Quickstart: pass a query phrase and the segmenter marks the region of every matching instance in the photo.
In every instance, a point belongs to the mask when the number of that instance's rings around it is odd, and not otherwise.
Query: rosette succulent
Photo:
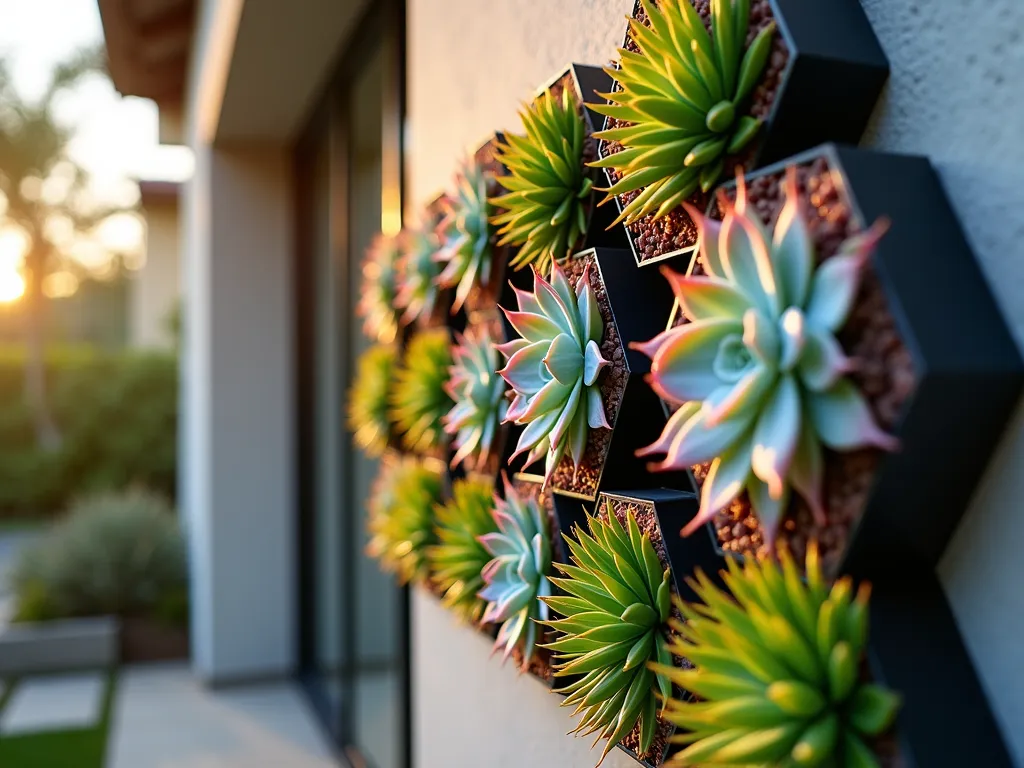
[[[723,574],[729,591],[722,590],[700,572],[692,585],[704,604],[678,604],[686,622],[670,621],[680,638],[673,643],[671,651],[692,661],[697,669],[655,668],[697,699],[668,701],[664,718],[687,731],[671,739],[687,746],[673,756],[676,765],[843,766],[850,768],[877,768],[880,764],[869,744],[892,726],[900,705],[900,697],[882,686],[865,681],[860,670],[868,633],[869,586],[862,583],[855,596],[851,580],[843,577],[830,588],[823,580],[815,546],[808,553],[805,581],[787,552],[780,552],[779,561],[748,559],[742,567],[728,557],[728,572]]]
[[[802,496],[819,522],[825,521],[822,502],[823,446],[840,452],[869,446],[892,450],[898,443],[876,425],[864,398],[846,376],[853,365],[833,335],[844,323],[859,287],[859,277],[885,227],[883,222],[843,243],[836,254],[819,264],[798,191],[795,170],[790,168],[784,184],[786,199],[771,236],[747,202],[743,176],[738,177],[735,205],[722,196],[724,219],[720,224],[689,209],[700,231],[700,254],[705,274],[685,276],[664,270],[688,322],[636,347],[652,358],[650,384],[662,398],[682,406],[671,417],[658,440],[637,454],[666,453],[664,460],[651,466],[655,470],[679,469],[712,461],[702,487],[699,513],[683,532],[687,536],[746,491],[769,547],[788,505],[791,488]]]
[[[390,456],[383,462],[368,502],[370,540],[367,546],[367,552],[378,559],[385,570],[395,573],[402,583],[426,578],[429,572],[427,549],[435,540],[434,527],[434,507],[440,501],[442,490],[441,475],[421,460],[408,456]]]
[[[440,241],[432,228],[423,228],[404,232],[401,243],[401,254],[397,277],[396,305],[404,310],[401,319],[403,323],[409,323],[419,318],[428,319],[434,310],[438,294],[437,280],[440,270],[435,257],[440,248]]]
[[[358,359],[356,373],[348,394],[348,424],[353,433],[355,441],[368,455],[379,456],[387,446],[390,430],[389,407],[389,393],[397,362],[397,352],[392,345],[375,345],[366,349]]]
[[[492,265],[492,230],[490,218],[494,211],[489,199],[494,184],[492,176],[480,165],[472,161],[467,161],[458,175],[456,194],[447,199],[445,216],[440,227],[442,240],[441,247],[434,259],[444,265],[436,280],[439,287],[456,289],[451,312],[458,312],[475,286],[487,285],[490,281]]]
[[[364,318],[363,331],[369,338],[384,343],[389,343],[395,339],[398,326],[398,317],[395,303],[397,288],[398,261],[400,253],[397,242],[394,238],[379,234],[372,242],[365,255],[362,269],[363,281],[361,297],[357,307],[358,314]]]
[[[452,460],[453,467],[472,457],[475,468],[483,466],[493,449],[499,427],[507,412],[508,402],[505,397],[506,383],[497,373],[498,352],[490,332],[484,329],[468,332],[465,336],[457,335],[446,391],[455,404],[442,420],[445,431],[454,436],[455,455]]]
[[[593,185],[583,166],[584,143],[586,139],[584,122],[571,95],[570,89],[565,87],[559,100],[548,89],[520,114],[527,135],[505,135],[505,142],[498,144],[501,160],[510,173],[495,180],[508,192],[491,200],[502,211],[491,220],[498,227],[499,245],[516,245],[521,247],[509,264],[517,269],[533,263],[541,273],[548,273],[552,259],[562,259],[571,253],[586,231],[587,223],[586,207]]]
[[[554,261],[550,283],[534,270],[534,293],[516,289],[518,311],[502,310],[520,337],[497,347],[507,359],[506,366],[499,372],[512,388],[514,396],[504,421],[527,425],[519,439],[514,456],[528,451],[527,465],[545,457],[545,477],[547,481],[567,453],[576,469],[583,457],[589,428],[611,428],[605,413],[598,381],[599,373],[610,363],[601,356],[599,345],[605,332],[595,293],[590,283],[588,263],[574,290],[558,263]]]
[[[403,446],[410,451],[427,452],[443,446],[445,434],[441,422],[452,406],[446,387],[451,359],[448,331],[444,329],[417,332],[408,343],[401,366],[397,372],[391,396],[392,414],[397,430],[401,433]]]
[[[574,538],[564,537],[571,553],[572,565],[555,564],[565,577],[550,580],[566,594],[543,598],[550,608],[565,618],[547,623],[563,636],[546,646],[554,651],[557,676],[579,676],[560,691],[567,694],[562,706],[572,706],[583,715],[574,732],[586,735],[594,733],[608,740],[601,759],[640,722],[639,749],[642,756],[650,750],[657,732],[657,697],[668,698],[672,692],[668,677],[661,671],[648,668],[655,661],[668,668],[672,663],[664,632],[671,608],[670,571],[662,565],[647,533],[641,533],[634,517],[629,513],[624,527],[608,500],[606,519],[591,517],[589,534],[577,528]]]
[[[480,541],[492,558],[483,569],[481,576],[486,586],[478,594],[487,604],[483,621],[500,624],[494,650],[503,649],[506,660],[517,647],[522,655],[522,669],[527,669],[533,655],[540,630],[537,622],[548,621],[550,611],[542,599],[551,595],[549,576],[552,559],[552,546],[548,516],[537,501],[519,494],[512,483],[504,477],[504,499],[495,498],[494,520],[498,530],[480,537]]]
[[[642,190],[623,210],[618,220],[629,224],[646,215],[664,216],[700,189],[708,192],[722,174],[725,156],[740,152],[756,135],[762,122],[743,113],[745,102],[758,83],[770,52],[775,27],[774,22],[762,29],[744,52],[749,26],[750,0],[711,0],[711,35],[690,0],[641,0],[650,26],[631,18],[629,32],[640,53],[622,49],[620,67],[605,69],[621,87],[608,95],[609,105],[595,105],[594,110],[625,124],[594,134],[599,138],[620,143],[623,149],[594,162],[593,166],[614,169],[621,177],[607,191],[606,201],[619,194]]]
[[[436,531],[437,544],[429,548],[428,553],[433,580],[442,592],[442,603],[462,618],[474,622],[479,620],[486,603],[477,594],[483,586],[482,571],[492,557],[480,539],[498,529],[493,513],[495,506],[492,482],[475,479],[458,479],[453,485],[451,498],[436,510]]]

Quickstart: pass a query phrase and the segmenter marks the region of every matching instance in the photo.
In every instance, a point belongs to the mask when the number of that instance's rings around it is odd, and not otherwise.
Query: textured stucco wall
[[[1018,73],[1024,70],[1024,5],[1018,0],[965,0],[938,2],[919,0],[862,0],[894,70],[864,143],[878,148],[931,155],[1017,339],[1024,346],[1024,144],[1019,138],[1024,116],[1024,93]],[[517,128],[517,105],[569,59],[598,65],[613,56],[633,0],[409,0],[409,165],[412,203],[421,203],[446,184],[460,154],[496,128]],[[589,765],[585,745],[560,735],[569,722],[530,680],[517,680],[514,671],[489,660],[485,642],[453,625],[423,596],[415,602],[416,694],[416,748],[423,768],[486,762],[491,765]],[[1024,409],[1019,409],[940,570],[964,634],[1012,749],[1024,764],[1024,592],[1019,587],[1023,573],[1024,519],[1019,502],[1024,490]],[[970,418],[969,402],[952,418]]]

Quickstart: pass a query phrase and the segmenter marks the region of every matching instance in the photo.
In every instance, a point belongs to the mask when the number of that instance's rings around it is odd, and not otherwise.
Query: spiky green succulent
[[[391,424],[389,416],[389,394],[397,364],[397,352],[394,346],[379,344],[367,348],[358,359],[356,373],[348,393],[348,424],[353,433],[355,442],[370,456],[379,456],[387,446]]]
[[[508,360],[499,372],[512,388],[514,396],[504,421],[525,425],[513,457],[527,451],[527,466],[544,457],[546,482],[567,453],[576,469],[583,457],[589,428],[610,428],[598,383],[599,374],[609,363],[601,354],[599,346],[604,334],[604,325],[589,277],[589,261],[574,290],[558,262],[553,262],[551,283],[534,271],[534,293],[515,289],[519,311],[502,310],[520,337],[497,347]]]
[[[499,359],[496,344],[491,334],[483,325],[465,335],[457,334],[446,390],[455,405],[443,419],[444,430],[454,437],[453,445],[455,452],[452,462],[453,467],[470,458],[474,468],[484,466],[494,448],[500,426],[508,408],[505,382],[497,372]]]
[[[886,223],[846,240],[836,253],[818,266],[813,239],[808,229],[794,169],[790,168],[784,185],[786,200],[771,236],[747,201],[744,180],[739,175],[735,205],[723,196],[724,218],[721,224],[689,209],[700,231],[700,256],[705,274],[685,276],[663,270],[688,321],[636,347],[652,358],[650,384],[662,398],[680,405],[655,443],[639,450],[637,455],[667,454],[652,470],[681,469],[711,461],[702,489],[699,513],[683,532],[692,533],[746,490],[769,548],[794,489],[804,498],[818,523],[825,523],[822,501],[823,446],[840,452],[869,446],[893,450],[898,442],[877,426],[863,397],[846,375],[853,366],[834,336],[844,323],[856,296],[861,274]]]
[[[362,269],[363,281],[360,300],[357,305],[357,312],[364,319],[363,328],[364,332],[369,338],[382,343],[390,343],[395,339],[398,327],[398,316],[395,302],[397,290],[398,263],[400,252],[396,239],[379,233],[372,242],[365,254]]]
[[[492,199],[492,203],[503,211],[491,220],[498,227],[499,245],[513,244],[521,247],[510,263],[515,270],[533,263],[542,274],[549,272],[552,259],[560,260],[572,253],[587,229],[587,205],[593,184],[583,165],[584,143],[586,139],[584,122],[571,95],[570,88],[565,87],[559,100],[548,89],[520,114],[526,132],[525,136],[506,134],[504,142],[498,144],[501,160],[511,173],[495,179],[508,193]]]
[[[787,551],[780,552],[778,561],[748,559],[742,567],[730,557],[724,578],[729,591],[722,590],[700,572],[691,584],[704,604],[679,604],[686,622],[670,622],[680,636],[670,649],[694,663],[697,669],[657,668],[677,685],[699,698],[669,701],[664,717],[686,731],[672,739],[687,746],[672,758],[677,765],[840,766],[847,768],[877,768],[880,764],[869,744],[892,726],[900,705],[900,697],[882,686],[865,681],[861,666],[868,634],[869,585],[862,584],[855,595],[850,578],[839,579],[831,588],[823,581],[816,546],[808,548],[805,581]]]
[[[534,653],[540,629],[538,622],[546,622],[549,617],[548,606],[541,600],[552,594],[549,576],[552,559],[552,544],[548,517],[536,499],[520,495],[513,484],[504,476],[504,498],[495,498],[494,520],[498,530],[482,536],[480,541],[492,558],[483,569],[481,575],[485,584],[478,597],[488,602],[482,620],[500,624],[494,650],[503,650],[506,660],[517,647],[522,655],[522,668],[527,669]]]
[[[647,666],[653,661],[669,667],[672,663],[664,634],[671,608],[671,572],[663,566],[647,534],[641,532],[633,515],[627,512],[625,527],[608,499],[605,518],[590,517],[590,534],[577,527],[573,537],[564,537],[571,553],[572,565],[554,564],[565,576],[550,580],[566,594],[543,598],[550,608],[565,618],[547,623],[564,635],[547,646],[555,652],[556,676],[580,676],[562,689],[566,696],[562,706],[572,706],[583,715],[574,732],[586,735],[594,733],[608,740],[601,759],[640,722],[639,744],[641,756],[650,751],[658,726],[658,696],[668,699],[672,688],[666,675]]]
[[[477,595],[483,586],[482,571],[490,559],[490,555],[480,538],[497,531],[497,526],[493,514],[495,506],[492,481],[464,477],[454,482],[450,500],[437,507],[435,528],[437,543],[428,549],[428,554],[433,580],[441,591],[443,604],[467,621],[477,622],[484,611],[485,601]]]
[[[396,374],[391,396],[391,414],[404,446],[409,451],[428,452],[442,447],[446,444],[442,421],[452,405],[446,386],[451,359],[449,336],[445,328],[417,332],[408,343],[401,365]]]
[[[495,211],[489,201],[494,185],[493,176],[479,164],[467,159],[456,179],[456,193],[444,201],[445,214],[440,227],[442,245],[434,258],[444,266],[436,281],[440,287],[456,289],[451,312],[458,312],[475,287],[487,285],[491,280],[494,230],[489,220]]]
[[[368,528],[371,536],[366,552],[378,559],[385,570],[396,574],[402,583],[424,580],[429,572],[427,549],[435,542],[434,523],[434,509],[442,495],[442,478],[440,472],[423,460],[410,456],[390,455],[383,460],[368,503]]]
[[[603,157],[592,165],[616,170],[621,177],[607,190],[608,198],[642,189],[623,209],[617,221],[633,222],[646,215],[664,216],[700,189],[708,192],[722,174],[725,156],[740,152],[756,135],[762,122],[743,113],[745,102],[757,84],[769,55],[775,28],[774,21],[761,30],[744,53],[749,24],[750,0],[711,0],[711,35],[690,0],[641,0],[650,26],[631,18],[629,32],[640,53],[622,49],[620,67],[605,70],[620,84],[620,89],[608,94],[609,105],[595,105],[594,110],[627,124],[600,132],[594,136],[621,144],[624,150]]]
[[[404,231],[401,241],[401,256],[398,267],[397,291],[395,299],[396,305],[404,310],[401,319],[403,323],[409,323],[419,319],[428,319],[434,311],[438,295],[437,278],[440,273],[440,269],[435,257],[441,246],[440,240],[431,226],[426,226],[422,228]]]

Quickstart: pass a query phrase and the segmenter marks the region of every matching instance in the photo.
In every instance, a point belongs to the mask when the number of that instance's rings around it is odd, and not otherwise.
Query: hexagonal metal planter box
[[[764,121],[754,145],[726,161],[723,178],[729,180],[736,165],[753,169],[825,141],[857,143],[889,75],[889,65],[858,0],[770,0],[771,17],[751,18],[749,40],[773,18],[778,25],[772,50],[763,75],[751,98],[748,113]],[[696,229],[681,206],[657,222],[645,217],[626,229],[631,249],[638,265],[647,265],[675,257],[686,258],[696,247]],[[698,191],[690,202],[701,208],[709,197]],[[643,9],[637,0],[632,17],[644,19]],[[637,51],[627,31],[623,46]],[[607,142],[602,142],[599,150],[602,157],[609,153]],[[616,197],[616,206],[620,212],[625,203]],[[616,179],[609,173],[609,186]]]

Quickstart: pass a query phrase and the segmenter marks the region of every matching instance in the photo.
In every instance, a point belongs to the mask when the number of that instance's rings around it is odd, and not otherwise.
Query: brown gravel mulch
[[[860,289],[849,318],[837,338],[846,355],[859,360],[859,368],[848,376],[865,397],[878,426],[891,432],[905,403],[918,385],[911,354],[902,341],[877,273],[870,267],[864,273]],[[825,449],[825,472],[823,494],[827,524],[818,526],[801,497],[796,493],[781,524],[777,539],[787,545],[799,563],[804,558],[809,540],[818,540],[825,572],[834,575],[840,565],[851,536],[862,515],[882,452],[874,448],[842,453]],[[834,255],[842,241],[864,229],[866,222],[857,221],[838,180],[824,156],[797,167],[798,187],[810,204],[805,207],[819,263]],[[725,551],[748,556],[767,555],[760,527],[745,493],[717,516],[713,522],[720,545]],[[783,172],[748,180],[748,199],[764,223],[773,225],[784,202],[782,187]],[[711,463],[692,468],[699,485],[703,484]]]
[[[697,244],[697,228],[681,206],[656,221],[649,215],[627,227],[636,256],[641,263],[691,249]],[[789,50],[781,34],[776,30],[771,53],[760,82],[749,99],[749,107],[745,114],[767,120],[784,77],[789,59]],[[750,19],[746,45],[750,44],[759,32],[775,19],[769,0],[754,0],[751,4]],[[734,177],[737,167],[752,168],[760,145],[760,140],[756,139],[738,156],[727,157],[722,177],[726,181]],[[710,0],[693,0],[693,4],[710,33],[711,26]],[[623,147],[616,142],[600,142],[600,155],[605,156],[621,151]],[[687,201],[702,211],[705,207],[709,197],[699,190]],[[629,204],[642,190],[618,196],[622,208]],[[640,51],[635,42],[627,35],[624,48],[634,52]],[[649,27],[645,12],[641,6],[634,17]],[[608,127],[619,127],[627,123],[609,118]],[[613,170],[609,175],[613,183],[621,177]],[[657,7],[661,0],[654,0]]]

